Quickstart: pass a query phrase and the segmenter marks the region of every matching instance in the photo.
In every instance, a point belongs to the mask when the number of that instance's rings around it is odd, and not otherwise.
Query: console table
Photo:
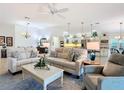
[[[82,64],[83,69],[84,73],[83,71],[83,77],[87,74],[86,73],[86,66],[89,65],[100,65],[100,62],[96,61],[92,61],[86,60],[88,61],[83,61]],[[84,79],[85,78],[83,78],[82,83],[82,89],[84,89],[84,83],[83,85]]]
[[[84,70],[83,74],[84,73],[85,76],[85,66],[90,65],[100,65],[100,62],[94,61],[83,61],[82,64],[82,66]]]
[[[1,49],[1,58],[7,58],[7,49]]]

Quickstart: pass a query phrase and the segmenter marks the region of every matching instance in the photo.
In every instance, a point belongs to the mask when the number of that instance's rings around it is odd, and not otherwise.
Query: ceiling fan
[[[40,10],[41,14],[47,14],[56,15],[61,18],[64,19],[65,19],[65,15],[64,17],[61,13],[67,12],[69,9],[68,8],[64,8],[58,9],[56,8],[56,4],[52,3],[53,4],[46,4],[45,6],[41,6],[40,4]]]

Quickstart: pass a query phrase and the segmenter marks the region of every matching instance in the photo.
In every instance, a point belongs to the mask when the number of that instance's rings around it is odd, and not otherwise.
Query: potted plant
[[[45,56],[44,54],[44,56],[40,58],[38,63],[34,65],[34,68],[41,68],[39,69],[43,68],[46,68],[47,70],[51,70],[50,69],[47,64],[47,62]]]
[[[96,31],[92,33],[92,37],[94,37],[94,38],[98,36],[98,33]]]

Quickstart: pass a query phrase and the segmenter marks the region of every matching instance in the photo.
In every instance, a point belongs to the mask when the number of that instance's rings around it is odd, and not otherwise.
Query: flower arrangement
[[[34,68],[41,68],[39,69],[43,68],[46,68],[47,70],[51,70],[50,69],[47,64],[47,62],[45,56],[44,54],[44,56],[40,58],[38,63],[34,65]]]
[[[92,37],[97,37],[98,36],[97,32],[93,32],[92,35]]]

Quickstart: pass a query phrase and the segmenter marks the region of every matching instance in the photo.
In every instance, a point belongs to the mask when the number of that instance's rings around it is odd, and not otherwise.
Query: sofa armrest
[[[124,76],[120,77],[122,76],[117,76],[119,77],[102,77],[98,79],[98,87],[97,88],[101,90],[124,90],[124,85],[123,87],[124,81]]]
[[[17,64],[17,58],[8,57],[7,59],[8,63],[8,68],[13,74],[16,70]]]
[[[84,68],[84,73],[91,73],[100,74],[102,71],[104,66],[102,65],[87,65],[82,67]]]
[[[77,60],[75,63],[76,68],[76,72],[77,72],[79,76],[83,73],[82,60]]]

